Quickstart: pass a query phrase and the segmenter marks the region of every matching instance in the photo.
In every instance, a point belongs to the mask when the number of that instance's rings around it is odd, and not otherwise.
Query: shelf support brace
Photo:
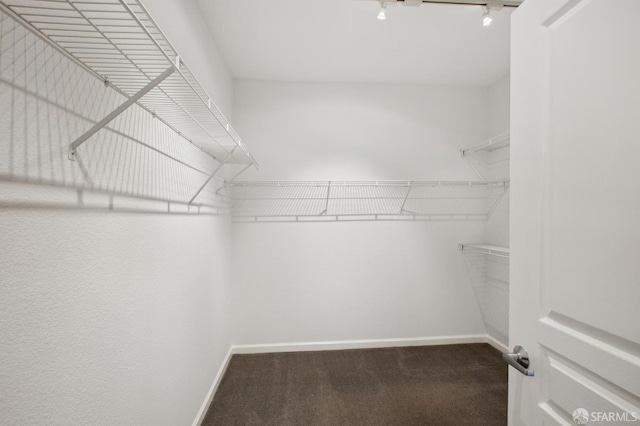
[[[400,209],[400,212],[401,214],[406,213],[411,213],[404,209],[405,206],[412,188],[412,182],[408,182],[408,189]]]
[[[232,150],[224,159],[212,173],[202,185],[188,203],[188,205],[191,205],[201,192],[216,175],[219,170],[225,165],[227,160],[232,156],[237,148],[237,146],[232,149]]]
[[[230,179],[224,182],[223,186],[222,186],[216,191],[216,195],[225,188],[231,183],[239,176],[245,171],[249,168],[254,165],[254,163],[250,163],[243,168],[235,175]]]
[[[76,149],[85,142],[92,136],[108,124],[123,112],[138,101],[142,97],[176,71],[176,66],[172,66],[165,71],[153,80],[146,86],[128,99],[121,105],[96,124],[90,129],[70,144],[68,156],[69,160],[74,161],[76,160]]]
[[[331,181],[329,181],[328,184],[327,188],[327,192],[325,202],[325,208],[320,214],[320,216],[325,215],[327,214],[328,210],[328,206],[330,194],[331,186]]]

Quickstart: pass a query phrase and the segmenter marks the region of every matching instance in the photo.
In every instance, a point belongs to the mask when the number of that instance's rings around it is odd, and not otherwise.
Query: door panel
[[[584,333],[576,327],[566,325],[568,321],[561,322],[548,317],[541,320],[541,345],[545,348],[550,348],[546,355],[551,351],[560,354],[592,373],[606,379],[612,384],[623,390],[640,396],[640,364],[637,356],[623,350],[620,345],[605,343],[596,332]],[[550,379],[543,375],[542,380]]]
[[[590,424],[597,424],[594,412],[612,412],[631,420],[640,415],[640,200],[640,1],[636,0],[528,0],[514,13],[512,27],[512,53],[511,244],[510,343],[526,346],[537,374],[535,378],[519,377],[515,370],[510,371],[510,424],[573,424],[573,411],[581,407],[590,412]]]
[[[633,404],[624,397],[620,390],[610,386],[607,382],[576,363],[556,353],[543,351],[546,362],[545,368],[548,380],[547,387],[546,403],[554,405],[554,410],[571,414],[576,407],[589,407],[589,411],[606,412],[618,412],[633,411]]]
[[[548,294],[551,310],[630,340],[640,342],[640,327],[636,321],[620,321],[610,313],[617,311],[630,312],[637,309],[640,298],[640,212],[640,181],[637,168],[640,164],[640,53],[640,1],[591,0],[579,2],[561,22],[556,22],[548,31],[549,79],[549,133],[545,158],[549,174],[545,196],[548,197],[545,246],[547,257],[545,265],[548,271],[545,281],[551,284]]]

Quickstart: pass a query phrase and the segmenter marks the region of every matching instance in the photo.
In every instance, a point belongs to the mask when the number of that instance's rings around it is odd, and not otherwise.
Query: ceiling
[[[482,27],[482,7],[425,3],[418,7],[409,7],[399,4],[387,6],[386,21],[376,19],[379,9],[378,2],[361,0],[197,0],[218,46],[234,78],[243,79],[306,82],[366,82],[412,84],[464,85],[490,85],[509,72],[509,19],[514,7],[491,11],[493,22],[490,27]]]

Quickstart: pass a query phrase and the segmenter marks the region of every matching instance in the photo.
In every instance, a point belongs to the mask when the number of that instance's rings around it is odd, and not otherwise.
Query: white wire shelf
[[[508,181],[486,182],[437,182],[415,181],[286,181],[252,182],[243,181],[228,184],[221,193],[232,202],[232,215],[235,222],[288,221],[392,220],[487,220],[509,185]]]
[[[460,151],[462,156],[465,156],[471,153],[478,152],[490,152],[502,148],[504,148],[510,145],[510,132],[507,132],[500,135],[494,137],[478,145],[464,149]]]
[[[509,160],[510,154],[509,150],[510,142],[510,133],[506,132],[488,140],[480,144],[460,151],[462,157],[466,159],[473,170],[480,179],[494,181],[492,180],[508,179],[509,175]]]
[[[459,248],[463,254],[464,258],[485,328],[489,335],[493,337],[504,345],[508,347],[509,324],[509,256],[510,252],[509,248],[490,244],[481,243],[479,244],[459,244]]]
[[[461,251],[481,253],[484,254],[508,258],[510,255],[510,249],[507,247],[488,244],[466,244],[460,243],[459,247]]]
[[[78,64],[111,87],[145,109],[190,142],[197,146],[223,164],[257,164],[241,139],[189,69],[146,10],[138,0],[0,0],[0,7],[24,25],[70,57]],[[89,131],[71,144],[70,159],[74,157],[76,148],[93,134]],[[98,130],[107,124],[97,123]]]

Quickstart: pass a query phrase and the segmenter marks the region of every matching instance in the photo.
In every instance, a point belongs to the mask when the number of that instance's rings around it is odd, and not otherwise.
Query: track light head
[[[386,19],[386,5],[384,1],[382,0],[380,2],[380,11],[378,15],[377,14],[377,19],[382,21]]]
[[[489,8],[485,6],[483,6],[483,26],[487,27],[491,25],[492,21],[493,20],[489,14],[490,12]]]

